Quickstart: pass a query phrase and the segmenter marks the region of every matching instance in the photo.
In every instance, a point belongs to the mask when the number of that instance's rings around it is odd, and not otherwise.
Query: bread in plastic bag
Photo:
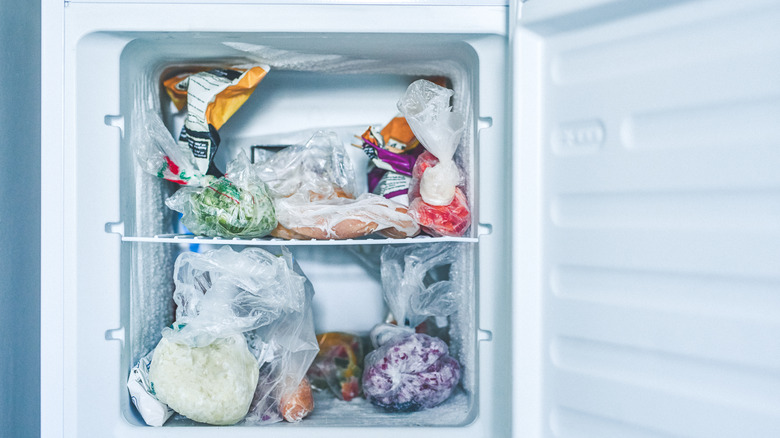
[[[205,187],[183,187],[165,201],[169,208],[182,213],[182,223],[195,234],[213,237],[260,237],[268,235],[277,225],[277,220],[273,202],[264,183],[257,174],[242,151],[238,157],[228,164],[228,174],[212,181]]]
[[[419,227],[409,215],[407,208],[382,196],[366,193],[355,199],[336,197],[327,199],[311,200],[299,193],[289,197],[276,199],[275,204],[279,226],[272,234],[277,237],[292,239],[351,239],[379,232],[387,237],[398,238],[412,237],[419,232]]]
[[[419,227],[408,214],[406,207],[377,195],[363,194],[356,199],[355,176],[351,162],[336,134],[332,132],[318,131],[306,143],[285,148],[264,162],[255,166],[261,179],[267,184],[275,200],[274,204],[279,226],[271,234],[276,237],[288,239],[350,239],[378,232],[390,237],[410,237],[419,233]]]
[[[445,317],[455,312],[457,303],[456,288],[449,279],[448,273],[442,273],[456,261],[456,253],[452,244],[389,246],[382,249],[380,266],[384,299],[398,325],[380,324],[371,331],[372,342],[377,349],[366,356],[362,382],[364,395],[371,403],[391,411],[412,411],[434,407],[448,398],[459,382],[461,373],[458,361],[449,355],[446,343],[437,337],[415,332],[415,328],[430,316]]]
[[[256,358],[250,352],[243,336],[239,334],[217,339],[207,345],[200,347],[194,347],[178,343],[163,337],[155,349],[149,374],[152,389],[158,399],[180,414],[195,421],[216,425],[230,425],[241,421],[248,411],[258,380],[259,372]]]
[[[281,257],[259,248],[245,248],[239,253],[226,246],[202,254],[185,252],[177,258],[174,270],[175,293],[174,300],[177,305],[175,329],[167,328],[163,330],[163,337],[171,341],[193,346],[207,345],[217,339],[236,334],[243,335],[253,356],[257,358],[260,378],[254,388],[250,408],[245,420],[252,423],[267,423],[282,420],[281,400],[299,392],[301,383],[318,350],[311,307],[314,290],[287,250],[283,247]]]

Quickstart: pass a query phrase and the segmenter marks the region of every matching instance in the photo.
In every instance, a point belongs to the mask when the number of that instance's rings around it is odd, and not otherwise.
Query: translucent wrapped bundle
[[[471,216],[467,199],[461,188],[456,186],[452,201],[447,205],[440,206],[426,203],[420,195],[420,180],[425,171],[437,163],[438,159],[430,153],[426,151],[418,157],[414,167],[410,195],[411,202],[409,209],[410,216],[430,235],[437,236],[459,237],[465,234],[471,223]]]
[[[423,334],[414,333],[407,336],[397,336],[370,353],[366,358],[366,369],[363,375],[363,387],[367,400],[373,404],[393,412],[408,412],[435,407],[447,399],[460,380],[460,364],[448,354],[448,347],[441,339]]]
[[[165,201],[168,207],[183,214],[181,222],[195,234],[213,237],[260,237],[268,235],[277,225],[277,220],[273,202],[264,183],[253,168],[242,151],[237,158],[228,165],[228,174],[215,180],[203,188],[183,187]]]
[[[452,107],[448,104],[453,91],[426,80],[417,80],[409,86],[406,93],[398,103],[399,110],[403,113],[416,137],[421,142],[432,157],[423,158],[426,154],[421,155],[417,161],[424,159],[426,164],[418,169],[416,162],[412,182],[414,189],[410,190],[410,212],[418,223],[425,224],[426,231],[435,236],[461,236],[468,230],[459,224],[470,222],[470,210],[462,190],[458,185],[462,184],[461,172],[454,160],[454,155],[465,127],[465,118],[460,114],[452,112]],[[448,222],[440,225],[442,218]],[[442,214],[448,210],[448,215]]]
[[[319,131],[305,144],[286,148],[256,167],[260,177],[268,186],[275,199],[274,203],[279,226],[272,232],[273,236],[288,239],[350,239],[378,232],[390,237],[409,237],[418,234],[419,228],[403,206],[377,195],[365,194],[355,199],[355,177],[351,162],[335,133]]]
[[[457,287],[437,270],[455,262],[456,252],[451,244],[421,246],[384,247],[381,257],[381,272],[384,298],[398,325],[379,324],[371,333],[372,342],[377,349],[366,356],[362,382],[364,394],[369,401],[376,405],[392,411],[411,411],[433,407],[447,399],[460,381],[460,367],[457,361],[449,355],[446,343],[439,338],[420,333],[413,330],[430,316],[445,317],[455,312],[457,308]]]
[[[272,195],[276,198],[288,197],[294,194],[302,194],[309,199],[327,199],[337,197],[354,198],[356,195],[355,176],[352,163],[338,137],[334,132],[317,131],[306,143],[285,148],[264,162],[255,165],[258,175],[268,186]]]
[[[337,332],[330,332],[317,335],[320,350],[307,374],[313,386],[322,390],[329,390],[337,397],[348,402],[362,393],[360,381],[361,381],[364,351],[362,338],[353,334]]]
[[[280,257],[259,248],[247,248],[237,253],[228,246],[201,254],[185,252],[177,258],[174,272],[176,312],[176,324],[163,330],[163,338],[169,342],[194,348],[206,347],[222,339],[240,335],[251,353],[260,376],[253,386],[246,421],[258,423],[300,419],[314,407],[304,401],[310,389],[301,383],[318,350],[311,309],[313,288],[292,259],[290,253],[283,249]],[[289,416],[282,416],[282,407],[295,410]]]
[[[336,197],[327,199],[311,200],[300,193],[289,197],[277,199],[275,203],[279,226],[272,234],[277,237],[292,239],[351,239],[379,232],[387,237],[396,238],[412,237],[419,232],[419,227],[409,215],[406,207],[378,195],[366,193],[355,199]]]
[[[164,86],[174,105],[180,111],[187,107],[187,117],[177,142],[162,122],[159,105],[158,84],[150,77],[136,88],[133,115],[134,125],[141,128],[131,130],[131,140],[141,167],[147,172],[170,181],[189,186],[206,186],[214,177],[210,175],[222,176],[213,167],[212,161],[219,145],[218,130],[246,101],[266,74],[269,68],[265,66],[258,66],[248,69],[214,69],[175,76],[164,81]]]

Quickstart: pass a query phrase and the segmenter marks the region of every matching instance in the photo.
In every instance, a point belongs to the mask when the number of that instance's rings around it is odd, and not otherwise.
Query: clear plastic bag
[[[213,181],[204,188],[183,187],[165,201],[168,207],[183,214],[181,222],[195,234],[213,237],[260,237],[268,235],[277,225],[277,220],[273,202],[264,183],[259,177],[242,150],[237,158],[228,164],[228,174]]]
[[[397,238],[411,237],[419,233],[419,227],[409,215],[407,208],[395,202],[378,195],[366,193],[355,199],[337,197],[328,199],[310,200],[303,194],[299,193],[292,196],[275,200],[278,221],[280,226],[272,234],[277,237],[292,239],[347,239],[359,237],[378,232],[388,237]]]
[[[450,315],[456,310],[457,299],[456,295],[458,288],[454,284],[436,269],[441,267],[445,268],[456,261],[456,252],[451,244],[436,244],[421,246],[388,246],[383,248],[381,258],[381,275],[384,296],[394,318],[401,325],[414,328],[430,316],[443,317]]]
[[[175,328],[165,328],[162,336],[170,341],[192,346],[202,346],[234,334],[244,334],[249,349],[259,363],[259,378],[246,421],[256,423],[274,422],[282,420],[281,401],[301,393],[301,382],[318,351],[311,308],[313,288],[285,248],[279,257],[259,248],[247,248],[237,253],[228,246],[201,254],[188,252],[180,255],[175,264],[174,279],[176,286],[174,297],[177,307]]]
[[[407,213],[407,208],[378,195],[364,194],[356,199],[355,174],[350,160],[336,134],[332,132],[318,131],[305,144],[287,147],[264,162],[255,166],[261,179],[266,183],[275,199],[275,209],[279,226],[271,235],[277,237],[291,239],[349,239],[380,232],[389,237],[410,237],[419,233],[419,227]]]
[[[356,197],[355,177],[353,165],[337,135],[333,132],[318,131],[304,144],[291,146],[279,151],[266,161],[255,165],[259,176],[268,186],[273,196],[277,198],[288,197],[299,192],[309,199],[327,199],[335,197],[343,197],[352,198]]]
[[[360,385],[364,355],[363,339],[359,336],[354,334],[338,332],[329,332],[317,335],[320,350],[307,374],[313,386],[321,390],[329,390],[338,398],[345,401],[349,401],[363,393]]]
[[[457,311],[456,288],[449,279],[447,268],[456,261],[456,252],[451,244],[419,246],[388,246],[383,249],[381,257],[381,272],[384,297],[398,325],[380,324],[371,331],[372,344],[378,348],[366,356],[362,382],[364,395],[372,403],[390,411],[414,411],[433,407],[441,403],[449,397],[459,382],[461,376],[459,362],[448,354],[447,344],[440,338],[415,332],[415,328],[430,316],[445,317]]]
[[[398,108],[405,117],[416,137],[439,161],[436,165],[428,169],[422,176],[420,184],[420,193],[424,201],[429,204],[442,206],[449,205],[455,195],[455,189],[461,178],[460,171],[454,162],[453,158],[465,128],[465,117],[461,114],[453,112],[449,103],[453,91],[423,79],[412,83],[398,103]]]
[[[170,181],[189,186],[206,186],[215,178],[207,173],[219,174],[212,166],[212,161],[220,142],[218,131],[222,126],[249,97],[270,68],[266,66],[255,66],[246,69],[219,68],[180,75],[164,81],[165,88],[178,110],[188,109],[185,125],[177,140],[168,130],[162,121],[159,99],[159,85],[153,77],[146,78],[135,90],[133,118],[134,125],[143,128],[132,130],[130,139],[141,167],[147,172]],[[190,94],[196,98],[189,99]]]

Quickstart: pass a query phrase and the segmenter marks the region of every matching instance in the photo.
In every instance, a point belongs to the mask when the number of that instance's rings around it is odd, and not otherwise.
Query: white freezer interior
[[[451,348],[463,367],[461,387],[443,406],[412,414],[387,414],[361,399],[346,403],[318,394],[314,413],[300,424],[275,424],[263,430],[239,426],[220,430],[235,436],[263,433],[269,436],[345,435],[383,434],[395,437],[397,427],[426,426],[401,433],[423,436],[430,427],[443,426],[453,436],[502,434],[510,426],[494,419],[509,415],[510,394],[506,385],[494,381],[495,376],[508,376],[508,266],[507,249],[508,213],[499,193],[508,168],[504,119],[503,66],[507,42],[497,21],[493,33],[451,34],[388,33],[382,34],[263,32],[261,24],[251,24],[252,32],[214,23],[206,30],[158,28],[130,31],[127,21],[114,31],[93,27],[95,11],[114,12],[109,8],[76,4],[67,8],[73,23],[89,23],[71,28],[72,64],[66,62],[66,107],[66,149],[72,149],[73,183],[64,192],[74,203],[65,205],[65,216],[71,215],[78,231],[63,244],[76,248],[72,288],[65,293],[65,344],[74,347],[64,357],[64,431],[78,435],[109,429],[116,435],[204,436],[214,429],[176,418],[158,430],[146,427],[131,404],[124,384],[131,366],[158,342],[161,328],[172,321],[173,263],[177,254],[193,242],[203,249],[227,240],[171,237],[174,213],[162,204],[176,186],[140,171],[130,144],[134,129],[144,129],[135,122],[133,100],[141,87],[153,86],[150,94],[159,100],[159,74],[187,65],[251,63],[255,58],[228,45],[236,41],[270,48],[271,70],[250,99],[220,131],[223,141],[216,159],[221,165],[246,144],[243,139],[259,136],[306,140],[293,131],[335,127],[338,133],[360,134],[368,125],[387,123],[397,112],[395,104],[413,78],[431,75],[448,76],[456,93],[454,107],[468,111],[468,126],[456,158],[468,176],[466,189],[472,208],[473,224],[464,238],[307,242],[289,242],[290,248],[315,288],[315,324],[319,330],[347,330],[365,333],[386,317],[377,270],[353,254],[375,254],[385,244],[428,245],[451,240],[460,256],[451,273],[460,286],[459,312],[450,317]],[[234,248],[257,244],[275,252],[283,240],[230,241]],[[129,22],[143,20],[141,9],[125,6]],[[358,174],[365,167],[361,152],[350,150]],[[298,6],[282,10],[302,12]]]

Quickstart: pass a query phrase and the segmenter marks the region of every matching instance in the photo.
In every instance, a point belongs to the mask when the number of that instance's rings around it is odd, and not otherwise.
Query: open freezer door
[[[514,379],[513,432],[516,437],[768,437],[780,434],[780,3],[776,1],[725,1],[531,0],[518,7],[513,38],[514,237],[513,242]]]

